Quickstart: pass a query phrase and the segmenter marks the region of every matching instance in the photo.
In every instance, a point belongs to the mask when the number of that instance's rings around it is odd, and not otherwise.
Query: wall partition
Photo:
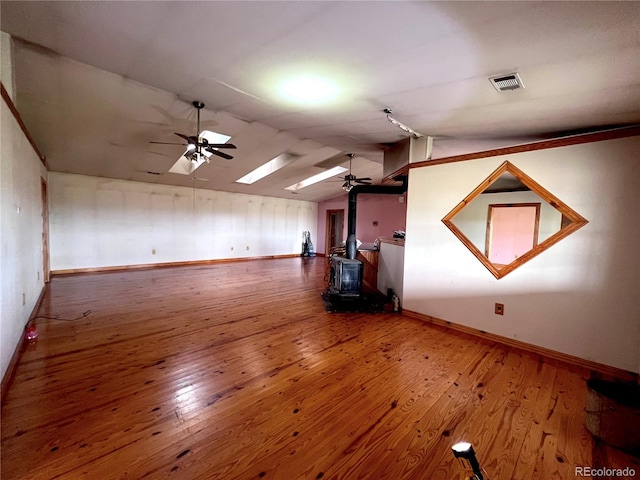
[[[640,372],[640,304],[637,291],[640,284],[640,256],[636,253],[640,233],[640,136],[621,138],[493,156],[410,169],[404,277],[404,308],[417,313],[628,371]],[[542,233],[547,228],[540,220],[538,246],[547,242],[546,248],[533,247],[535,252],[504,275],[499,275],[505,265],[494,265],[485,257],[488,205],[513,202],[499,199],[500,193],[469,197],[472,192],[485,189],[480,186],[507,161],[554,196],[544,198],[556,211],[559,202],[572,210],[560,209],[559,218],[547,220],[558,227],[552,232]],[[465,203],[477,202],[481,214],[477,223],[464,218]],[[456,225],[468,242],[462,241],[446,222]],[[504,304],[503,315],[495,315],[495,303]]]

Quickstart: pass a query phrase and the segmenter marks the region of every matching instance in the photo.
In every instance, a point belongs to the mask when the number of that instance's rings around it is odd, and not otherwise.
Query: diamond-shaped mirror
[[[441,220],[482,263],[498,280],[588,223],[584,218],[508,161],[497,169],[448,214]]]

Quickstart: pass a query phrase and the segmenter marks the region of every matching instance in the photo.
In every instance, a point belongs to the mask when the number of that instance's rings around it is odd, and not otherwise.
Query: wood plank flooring
[[[574,467],[632,467],[640,479],[640,460],[594,441],[583,424],[587,371],[395,314],[326,314],[322,301],[324,258],[288,258],[213,265],[53,277],[38,314],[76,321],[37,319],[38,339],[24,351],[2,410],[2,479],[394,479],[463,479],[465,474],[449,450],[456,441],[471,441],[491,479],[575,479]]]

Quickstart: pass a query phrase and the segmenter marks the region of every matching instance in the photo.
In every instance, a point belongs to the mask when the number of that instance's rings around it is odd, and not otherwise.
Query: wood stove
[[[331,263],[329,289],[329,293],[333,295],[338,295],[344,297],[356,297],[361,294],[362,286],[363,263],[356,259],[352,259],[336,256],[331,258]]]
[[[402,181],[401,185],[392,186],[386,185],[373,185],[363,184],[354,186],[349,192],[348,219],[348,234],[346,242],[346,257],[331,257],[329,286],[327,293],[331,296],[348,299],[360,297],[362,293],[364,263],[356,259],[357,248],[356,227],[357,195],[361,193],[376,194],[401,194],[407,192],[407,176],[394,177],[395,181]]]

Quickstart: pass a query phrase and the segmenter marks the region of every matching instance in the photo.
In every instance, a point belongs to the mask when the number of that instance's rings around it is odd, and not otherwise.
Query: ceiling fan
[[[359,184],[370,185],[372,181],[372,179],[368,177],[358,178],[352,174],[352,160],[355,154],[351,153],[346,154],[349,158],[349,174],[343,177],[338,177],[343,179],[345,182],[342,187],[345,191],[349,192],[353,187],[355,183]]]
[[[204,162],[209,163],[211,155],[216,155],[230,161],[233,157],[219,149],[236,149],[235,144],[225,143],[232,137],[207,130],[200,132],[200,110],[206,105],[199,101],[191,102],[197,111],[197,116],[196,135],[190,136],[180,133],[174,133],[188,143],[162,142],[151,141],[152,144],[177,145],[183,145],[188,148],[185,152],[171,168],[169,172],[189,175]]]

